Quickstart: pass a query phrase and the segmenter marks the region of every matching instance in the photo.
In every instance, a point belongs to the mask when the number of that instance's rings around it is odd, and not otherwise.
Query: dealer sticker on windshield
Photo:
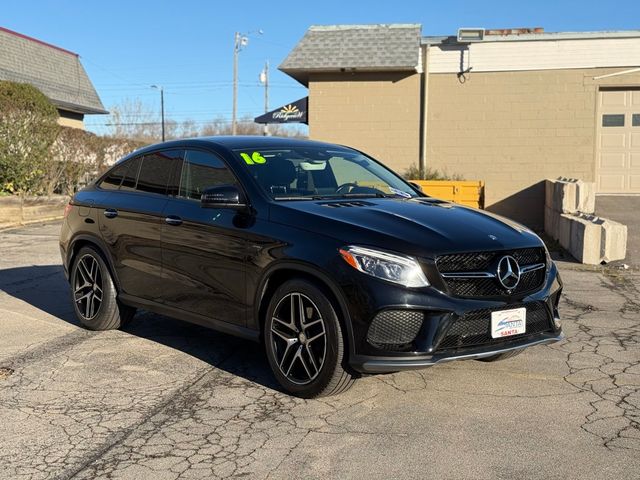
[[[497,338],[521,334],[526,332],[526,308],[517,308],[508,310],[495,311],[491,313],[491,330],[492,338]]]

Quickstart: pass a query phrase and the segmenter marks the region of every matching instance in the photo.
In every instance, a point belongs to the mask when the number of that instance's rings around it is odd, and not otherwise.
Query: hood
[[[542,246],[542,242],[535,234],[525,227],[505,218],[486,212],[431,198],[422,197],[413,199],[377,198],[319,201],[284,201],[271,204],[270,221],[332,237],[347,244],[367,245],[419,256],[435,256],[446,253],[488,251]]]

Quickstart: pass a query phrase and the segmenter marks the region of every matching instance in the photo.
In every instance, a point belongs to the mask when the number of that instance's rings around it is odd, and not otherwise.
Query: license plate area
[[[501,338],[521,334],[526,332],[526,308],[521,308],[493,311],[491,314],[491,334],[492,338]]]

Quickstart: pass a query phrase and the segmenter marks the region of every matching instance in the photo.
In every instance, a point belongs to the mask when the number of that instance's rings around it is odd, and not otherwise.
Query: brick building
[[[57,107],[60,125],[84,129],[84,116],[88,114],[108,114],[105,109],[77,54],[64,49],[7,29],[0,27],[0,80],[31,84],[40,90]]]
[[[459,40],[457,36],[422,37],[420,24],[382,25],[312,26],[279,68],[309,88],[309,131],[311,138],[352,145],[365,151],[401,172],[412,165],[423,165],[451,175],[486,181],[485,207],[539,228],[543,223],[544,177],[570,176],[596,182],[599,193],[640,194],[640,31],[614,32],[543,33],[540,29],[499,30],[476,30],[477,38]]]

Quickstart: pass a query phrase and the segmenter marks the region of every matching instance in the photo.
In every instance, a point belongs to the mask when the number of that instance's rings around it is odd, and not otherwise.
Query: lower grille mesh
[[[387,350],[404,351],[412,349],[413,342],[421,329],[424,317],[424,313],[420,311],[404,310],[386,310],[377,314],[370,325],[367,336],[367,341],[377,348]]]
[[[435,351],[452,350],[462,348],[502,343],[520,339],[538,333],[551,330],[551,320],[547,308],[543,302],[534,302],[523,304],[511,304],[507,308],[515,308],[526,307],[527,311],[526,318],[526,332],[522,334],[511,336],[507,338],[491,338],[491,312],[505,308],[482,309],[469,312],[455,320],[448,328]]]

